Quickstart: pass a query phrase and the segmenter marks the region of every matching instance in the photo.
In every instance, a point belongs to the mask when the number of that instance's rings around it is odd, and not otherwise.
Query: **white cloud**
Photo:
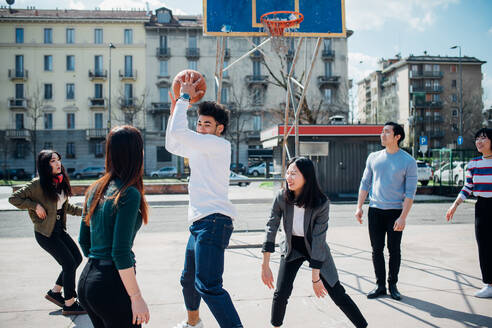
[[[482,85],[484,92],[483,98],[484,100],[484,108],[487,109],[492,107],[492,76],[487,75],[489,74],[484,73],[483,76]]]
[[[361,53],[348,53],[348,72],[349,78],[353,80],[354,86],[359,81],[367,76],[374,71],[377,70],[379,66],[378,62],[380,58],[371,56]]]
[[[378,30],[382,29],[385,23],[390,20],[398,21],[408,24],[409,28],[415,29],[423,31],[434,23],[435,19],[435,12],[441,10],[451,4],[459,2],[459,0],[400,0],[396,1],[380,0],[349,0],[346,2],[347,22],[347,27],[356,30]]]

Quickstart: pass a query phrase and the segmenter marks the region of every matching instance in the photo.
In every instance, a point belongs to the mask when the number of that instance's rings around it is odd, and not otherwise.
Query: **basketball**
[[[176,82],[179,80],[184,82],[184,78],[187,73],[193,73],[192,83],[193,82],[195,82],[202,77],[203,77],[202,74],[197,71],[189,69],[181,71],[177,74],[173,80],[172,87],[173,92],[176,99],[179,97],[180,93],[180,83]],[[202,81],[197,85],[196,90],[197,91],[203,91],[203,94],[196,96],[191,99],[190,100],[190,104],[196,103],[197,102],[202,98],[206,91],[207,87],[206,88],[206,83],[204,78],[202,78]]]

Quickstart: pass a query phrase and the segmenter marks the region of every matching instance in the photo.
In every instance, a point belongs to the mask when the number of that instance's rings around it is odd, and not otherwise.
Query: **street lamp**
[[[108,109],[108,122],[107,120],[108,132],[111,128],[111,95],[112,91],[111,86],[111,50],[116,48],[111,41],[109,44],[109,90]]]
[[[459,50],[459,67],[460,87],[460,101],[459,114],[460,120],[459,125],[460,123],[459,129],[459,133],[462,138],[463,136],[463,94],[462,75],[461,46],[459,45],[455,45],[450,48],[450,49],[454,49],[458,48]]]

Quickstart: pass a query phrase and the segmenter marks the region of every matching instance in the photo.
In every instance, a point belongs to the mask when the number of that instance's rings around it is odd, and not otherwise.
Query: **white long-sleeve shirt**
[[[237,217],[235,209],[228,197],[230,170],[231,147],[230,142],[220,137],[210,134],[200,134],[188,128],[187,115],[186,113],[189,103],[180,99],[176,103],[174,112],[169,121],[166,131],[165,147],[170,152],[176,155],[188,158],[191,172],[188,188],[189,196],[188,221],[192,223],[211,214],[218,213],[228,216],[233,220]]]

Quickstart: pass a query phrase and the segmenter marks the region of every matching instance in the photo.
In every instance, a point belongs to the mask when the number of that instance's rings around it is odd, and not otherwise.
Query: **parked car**
[[[21,168],[14,168],[12,169],[8,169],[8,174],[5,173],[4,170],[0,170],[0,177],[1,179],[5,179],[9,178],[13,180],[31,179],[31,175],[32,174],[25,172],[25,170]]]
[[[151,177],[158,178],[163,178],[176,177],[177,175],[177,168],[175,167],[163,167],[158,170],[154,171],[151,172]]]
[[[81,170],[77,170],[72,173],[72,176],[76,178],[74,179],[90,178],[94,178],[94,177],[98,178],[102,177],[105,173],[105,168],[103,167],[95,166],[91,166],[85,168]]]
[[[231,171],[242,174],[246,173],[246,170],[245,166],[241,163],[231,163],[230,168]]]
[[[422,161],[417,161],[417,167],[418,181],[424,186],[426,186],[431,179],[432,181],[432,170],[431,168],[426,162]]]
[[[230,174],[230,185],[247,186],[251,183],[247,181],[242,181],[245,180],[249,180],[249,178],[248,177],[231,171]]]
[[[464,172],[466,168],[467,163],[455,161],[452,166],[448,163],[436,170],[433,177],[434,183],[439,183],[440,181],[445,182],[451,182],[457,185],[462,185],[464,180]]]
[[[266,171],[266,164],[264,161],[263,163],[253,166],[249,167],[248,172],[249,175],[257,176],[261,175],[265,175]],[[274,168],[273,163],[270,162],[269,169],[270,172],[273,172]]]

